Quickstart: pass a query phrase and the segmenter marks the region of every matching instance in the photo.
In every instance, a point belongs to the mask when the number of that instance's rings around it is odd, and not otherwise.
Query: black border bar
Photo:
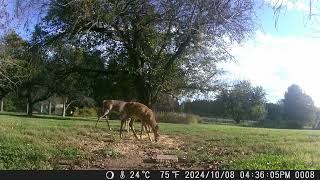
[[[174,179],[178,180],[183,179],[320,179],[320,170],[214,170],[210,171],[206,170],[0,170],[0,180],[10,179],[29,180],[27,179],[38,180],[54,180],[75,179],[80,180],[84,179],[88,180],[109,180],[113,179],[118,180],[129,180],[138,179],[147,180]]]

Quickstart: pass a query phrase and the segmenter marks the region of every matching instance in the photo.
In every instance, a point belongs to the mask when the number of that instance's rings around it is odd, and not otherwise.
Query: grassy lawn
[[[169,137],[176,138],[181,141],[181,145],[175,149],[167,149],[172,154],[176,154],[186,168],[229,169],[320,169],[320,131],[308,130],[294,130],[255,128],[221,125],[203,124],[187,125],[183,125],[164,123],[160,125],[160,133]],[[105,123],[99,123],[98,129],[94,127],[95,123],[95,118],[70,118],[64,119],[54,116],[36,116],[32,118],[15,114],[7,115],[2,114],[0,118],[0,169],[72,169],[77,166],[81,168],[81,164],[88,164],[88,168],[97,158],[106,157],[110,160],[124,159],[124,156],[110,145],[116,143],[121,143],[125,140],[119,139],[118,132],[114,130],[119,128],[120,122],[115,120],[110,122],[114,131],[110,132],[108,131]],[[150,146],[164,150],[166,145],[158,145],[153,142]],[[135,127],[139,129],[139,124]],[[139,146],[141,149],[145,146]],[[95,150],[92,150],[94,145]]]

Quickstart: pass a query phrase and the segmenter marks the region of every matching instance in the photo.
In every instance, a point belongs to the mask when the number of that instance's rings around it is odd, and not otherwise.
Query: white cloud
[[[255,85],[260,85],[264,87],[268,94],[268,98],[271,102],[275,102],[283,97],[287,87],[294,83],[299,85],[305,92],[313,98],[317,106],[320,106],[320,84],[318,84],[320,77],[320,60],[319,51],[320,43],[319,39],[287,37],[276,37],[259,32],[257,32],[255,38],[241,46],[234,47],[232,50],[233,55],[237,58],[237,62],[222,63],[219,66],[229,72],[229,73],[222,77],[228,80],[233,80],[246,79],[251,81]]]

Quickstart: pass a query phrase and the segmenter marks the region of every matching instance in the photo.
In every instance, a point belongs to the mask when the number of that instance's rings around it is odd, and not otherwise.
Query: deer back
[[[105,109],[109,109],[107,110],[118,112],[122,112],[124,107],[126,103],[127,102],[115,100],[104,100],[103,103],[103,108]]]
[[[124,112],[130,117],[135,117],[133,118],[139,119],[145,123],[151,126],[151,127],[155,127],[156,123],[155,118],[153,111],[146,106],[146,105],[136,102],[128,102],[124,107]]]

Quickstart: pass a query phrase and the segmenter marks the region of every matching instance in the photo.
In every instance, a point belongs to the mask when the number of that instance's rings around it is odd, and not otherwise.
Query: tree
[[[94,96],[94,90],[96,83],[96,79],[97,73],[91,72],[92,71],[87,72],[88,69],[92,68],[97,70],[102,66],[100,54],[99,52],[93,53],[87,52],[80,48],[75,47],[69,44],[64,44],[61,41],[51,46],[51,53],[53,54],[50,58],[48,69],[53,73],[53,78],[51,83],[56,85],[52,88],[52,92],[63,99],[63,107],[62,116],[65,118],[66,112],[71,105],[76,103],[82,102],[88,100],[87,96]]]
[[[137,99],[150,107],[164,93],[174,93],[178,94],[191,92],[204,92],[216,89],[214,82],[214,78],[218,72],[215,65],[217,62],[231,58],[226,47],[230,42],[239,42],[247,36],[253,28],[253,0],[223,0],[213,1],[209,0],[195,1],[191,0],[163,1],[140,0],[136,1],[77,1],[57,0],[50,3],[48,14],[46,18],[48,24],[47,28],[53,39],[64,37],[77,40],[83,44],[94,48],[104,46],[107,64],[114,58],[123,68],[121,72],[128,75],[130,84],[134,91]]]
[[[222,117],[224,112],[224,108],[221,105],[217,100],[195,100],[193,101],[187,101],[183,102],[181,106],[182,106],[184,112],[188,112],[189,110],[189,113],[196,114],[201,116],[212,117]]]
[[[239,124],[241,120],[245,119],[258,120],[264,117],[266,112],[265,107],[266,100],[265,96],[266,94],[263,88],[258,86],[259,87],[253,87],[250,82],[246,81],[240,81],[232,86],[231,88],[223,88],[220,92],[216,97],[216,101],[220,104],[220,106],[224,107],[224,115],[228,117],[228,116],[234,119]]]
[[[283,118],[283,106],[279,103],[276,104],[272,103],[267,103],[266,106],[267,112],[266,117],[265,119],[273,121],[281,121]]]
[[[320,109],[318,108],[316,108],[315,113],[316,117],[315,118],[315,122],[313,126],[314,129],[320,129]]]
[[[52,90],[54,86],[52,83],[53,74],[48,68],[48,57],[50,54],[43,44],[39,43],[43,37],[44,33],[39,26],[36,26],[31,39],[30,42],[24,41],[26,45],[23,52],[22,57],[23,63],[23,67],[26,71],[26,76],[21,83],[18,90],[20,98],[25,98],[27,101],[27,115],[32,116],[33,111],[33,107],[35,103],[48,99],[52,94]]]
[[[250,104],[251,108],[250,110],[250,114],[249,118],[255,120],[260,120],[264,118],[266,114],[266,109],[265,105],[267,101],[265,95],[266,97],[266,94],[265,90],[260,86],[256,86],[258,87],[252,87],[251,91]]]
[[[290,86],[289,86],[285,94],[284,101],[283,99],[284,105],[284,118],[286,121],[288,127],[295,128],[302,128],[306,123],[311,121],[315,119],[316,113],[315,115],[316,109],[314,103],[311,97],[304,93],[298,85],[294,84]]]
[[[26,76],[26,72],[23,66],[23,55],[26,49],[26,42],[19,37],[15,32],[11,32],[4,35],[0,41],[0,98],[1,104],[0,111],[3,111],[3,100],[6,95],[11,92],[16,92],[17,88],[21,85],[21,83]]]

